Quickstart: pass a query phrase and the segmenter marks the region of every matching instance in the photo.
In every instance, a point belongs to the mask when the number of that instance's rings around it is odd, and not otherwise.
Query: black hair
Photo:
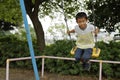
[[[77,12],[76,19],[77,20],[79,18],[84,18],[88,19],[88,18],[85,12],[79,12],[78,14]]]

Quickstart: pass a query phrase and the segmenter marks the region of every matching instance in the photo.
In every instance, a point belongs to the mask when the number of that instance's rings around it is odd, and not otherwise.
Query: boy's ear
[[[86,21],[89,22],[88,18]]]
[[[78,23],[78,20],[76,20],[76,23]]]

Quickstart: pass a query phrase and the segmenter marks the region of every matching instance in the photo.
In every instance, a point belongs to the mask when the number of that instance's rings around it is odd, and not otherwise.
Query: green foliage
[[[19,0],[2,0],[0,3],[0,20],[7,22],[9,22],[17,25],[20,24],[21,24],[22,20],[21,10],[20,9]]]
[[[76,75],[76,74],[83,75],[83,72],[82,67],[80,63],[76,63],[73,61],[64,61],[60,60],[46,59],[45,62],[46,60],[45,65],[45,70],[49,71],[50,72],[65,74],[69,74]],[[96,58],[100,60],[105,60],[120,61],[120,55],[119,57],[120,53],[120,42],[110,42],[110,44],[107,44],[103,42],[99,42],[97,43],[100,49],[101,49],[101,53],[99,58]],[[50,56],[54,56],[69,57],[75,57],[71,55],[70,56],[70,51],[72,47],[71,41],[61,40],[60,41],[56,41],[55,43],[51,45],[46,47],[45,51],[45,55]],[[120,76],[120,65],[116,64],[105,64],[104,62],[103,67],[103,76],[110,77],[115,77],[113,78],[117,77],[116,78]],[[94,75],[98,76],[99,72],[99,64],[97,63],[92,63],[91,69],[91,73]]]
[[[115,27],[113,26],[117,23],[119,23],[120,19],[120,13],[119,15],[120,7],[119,9],[120,5],[118,4],[120,4],[120,0],[93,0],[95,1],[91,0],[87,0],[89,1],[86,0],[86,7],[87,10],[91,10],[92,12],[90,16],[89,16],[91,21],[93,21],[93,16],[95,16],[95,22],[96,26],[105,28],[109,31],[114,31]],[[94,14],[93,12],[94,9]]]
[[[22,40],[18,38],[13,35],[8,35],[10,36],[6,36],[0,37],[0,56],[1,54],[0,61],[0,66],[5,67],[6,61],[6,59],[11,58],[22,57],[26,57],[30,56],[29,49],[28,50],[27,40]],[[64,74],[79,75],[85,75],[88,73],[83,73],[82,65],[79,63],[73,62],[75,61],[59,60],[49,59],[45,59],[45,71],[56,73]],[[36,57],[38,54],[39,56],[44,54],[44,55],[48,56],[52,56],[65,57],[74,58],[74,56],[70,54],[70,51],[72,47],[71,41],[67,40],[59,40],[55,42],[55,43],[48,46],[47,45],[43,53],[43,54],[40,52],[35,44],[36,44],[35,39],[33,42],[33,45]],[[107,44],[103,42],[99,42],[97,43],[100,49],[101,49],[101,53],[99,58],[96,58],[100,60],[105,60],[120,61],[120,42],[110,42],[110,44]],[[108,78],[113,77],[114,79],[117,78],[119,79],[120,77],[120,65],[116,64],[108,64],[104,63],[103,66],[103,76]],[[10,67],[17,68],[33,69],[32,68],[31,60],[24,60],[26,61],[21,61],[11,62]],[[91,70],[91,74],[97,76],[99,75],[99,63],[92,63]],[[41,68],[41,59],[37,59],[37,62],[38,68]]]
[[[47,0],[45,1],[44,1],[40,7],[40,11],[41,9],[40,13],[39,11],[40,15],[39,13],[40,17],[45,17],[43,16],[48,15],[52,18],[55,17],[55,12],[59,12],[63,14],[63,11],[61,6],[63,5],[64,10],[66,14],[67,18],[73,18],[75,15],[79,10],[80,8],[81,10],[81,6],[80,5],[82,4],[81,1],[77,0],[62,0],[64,1],[58,0]]]
[[[46,70],[48,70],[50,72],[54,72],[64,74],[78,74],[79,73],[77,69],[80,69],[76,67],[78,67],[75,63],[74,65],[74,61],[70,61],[56,60],[47,59],[45,65]],[[45,55],[52,56],[67,57],[72,57],[69,53],[70,49],[72,48],[71,41],[62,40],[58,40],[60,41],[57,41],[53,44],[51,45],[46,47],[45,52],[44,50]],[[74,66],[75,65],[77,66]]]
[[[55,24],[55,26],[51,26],[48,28],[48,32],[49,32],[52,37],[53,35],[53,39],[55,40],[59,39],[57,40],[61,39],[59,38],[66,39],[68,35],[67,36],[65,32],[66,30],[66,26],[63,24],[59,25],[61,24]],[[56,37],[57,37],[57,38],[56,39]]]
[[[6,36],[0,37],[0,47],[1,45],[0,50],[0,56],[1,54],[0,59],[1,59],[0,64],[1,67],[5,67],[6,63],[6,60],[9,58],[13,58],[26,57],[30,56],[28,45],[27,40],[21,40],[15,36],[13,35],[10,35]],[[12,62],[10,66],[13,67],[25,68],[32,69],[32,67],[31,60],[26,60],[28,61],[22,61]],[[34,45],[36,44],[35,41],[33,41],[33,46],[35,51],[35,55],[40,55],[40,51],[38,51],[37,46]],[[39,61],[38,59],[37,61]]]

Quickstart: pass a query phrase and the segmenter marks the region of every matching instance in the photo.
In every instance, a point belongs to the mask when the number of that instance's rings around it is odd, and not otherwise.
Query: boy
[[[79,12],[76,16],[76,21],[78,25],[76,25],[74,29],[66,32],[69,34],[72,33],[77,33],[77,39],[76,44],[77,48],[75,52],[75,59],[77,62],[81,60],[82,62],[83,69],[89,71],[90,67],[89,59],[91,58],[92,50],[92,49],[95,45],[94,40],[94,35],[97,35],[98,31],[98,29],[95,29],[94,26],[89,23],[86,22],[88,22],[88,18],[86,14],[87,13],[81,12]]]

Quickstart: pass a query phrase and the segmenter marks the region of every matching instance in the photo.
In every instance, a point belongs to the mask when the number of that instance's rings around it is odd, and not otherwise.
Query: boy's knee
[[[82,62],[88,62],[90,58],[83,57],[82,60]]]

